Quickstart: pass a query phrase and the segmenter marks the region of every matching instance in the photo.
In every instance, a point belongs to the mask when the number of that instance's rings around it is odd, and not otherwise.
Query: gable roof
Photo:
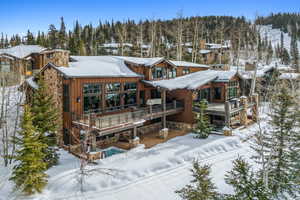
[[[33,53],[39,53],[47,49],[38,45],[24,45],[22,44],[20,45],[5,49],[0,49],[0,54],[5,54],[10,55],[17,58],[22,59],[28,56]]]
[[[225,71],[208,70],[204,70],[206,71],[201,71],[182,76],[172,79],[167,80],[151,81],[144,81],[145,83],[150,85],[154,87],[158,87],[163,88],[168,90],[185,89],[194,90],[210,82],[227,82],[231,79],[236,75],[238,75],[238,73],[234,71],[229,71],[223,72]]]
[[[130,70],[126,65],[123,60],[116,58],[112,56],[71,56],[73,62],[69,62],[69,67],[61,67],[55,66],[55,68],[63,74],[68,77],[142,77],[142,75],[136,73]]]
[[[150,67],[154,66],[154,65],[164,61],[175,67],[177,67],[174,64],[163,57],[144,58],[139,57],[135,57],[119,56],[114,56],[114,57],[125,61],[129,63],[131,63],[135,65],[140,65],[148,67]]]
[[[174,64],[176,66],[191,67],[207,68],[209,68],[209,67],[208,65],[193,63],[194,62],[180,61],[176,61],[170,60],[170,62]]]

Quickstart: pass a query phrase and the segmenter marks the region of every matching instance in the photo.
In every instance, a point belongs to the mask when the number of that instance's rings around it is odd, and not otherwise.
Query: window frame
[[[83,107],[83,112],[86,113],[91,113],[89,112],[95,113],[100,112],[102,109],[102,97],[101,99],[102,93],[102,84],[100,83],[84,83],[82,87],[83,101],[82,105]],[[95,105],[98,104],[97,108],[93,108],[93,105]],[[86,86],[88,87],[87,89],[84,87]],[[88,101],[88,104],[86,104],[86,101]],[[85,88],[86,90],[86,92],[85,93]],[[98,87],[95,87],[96,86]]]

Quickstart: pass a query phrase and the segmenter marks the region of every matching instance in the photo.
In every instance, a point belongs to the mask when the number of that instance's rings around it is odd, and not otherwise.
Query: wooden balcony
[[[145,121],[175,114],[179,113],[183,111],[183,105],[180,101],[175,101],[171,103],[167,103],[164,109],[163,105],[157,105],[137,108],[133,109],[133,111],[114,114],[102,116],[98,116],[95,114],[86,114],[81,116],[77,116],[73,115],[72,124],[81,129],[87,129],[89,128],[95,131],[99,132],[99,135],[105,135],[121,131],[140,126],[142,126]]]

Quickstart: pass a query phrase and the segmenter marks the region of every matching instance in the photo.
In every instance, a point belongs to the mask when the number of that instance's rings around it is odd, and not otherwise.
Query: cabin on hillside
[[[81,135],[89,131],[93,133],[92,146],[102,146],[108,143],[118,141],[126,141],[133,146],[139,143],[137,137],[155,131],[164,136],[168,133],[168,129],[192,130],[195,121],[193,112],[197,110],[192,103],[206,98],[208,105],[208,112],[212,124],[216,125],[220,129],[225,126],[229,128],[239,125],[246,125],[249,121],[245,112],[250,109],[257,108],[257,103],[253,98],[241,97],[240,83],[243,79],[234,72],[225,72],[209,70],[210,66],[182,61],[172,61],[161,57],[153,58],[144,58],[117,56],[71,56],[69,66],[59,66],[49,62],[40,72],[46,81],[56,101],[56,105],[61,114],[61,130],[58,134],[60,145],[79,144]],[[38,87],[36,83],[36,77],[31,77],[25,81],[32,89],[29,91],[34,92],[34,88]]]
[[[19,84],[24,81],[25,78],[32,75],[37,72],[48,63],[51,62],[56,64],[60,66],[67,66],[69,57],[69,51],[58,49],[49,49],[42,47],[38,45],[20,45],[4,49],[0,49],[0,71],[1,77],[5,78],[8,85],[12,85]]]

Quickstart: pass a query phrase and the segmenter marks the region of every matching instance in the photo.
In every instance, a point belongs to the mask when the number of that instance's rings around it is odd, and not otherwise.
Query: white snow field
[[[286,48],[290,54],[290,48],[291,38],[288,33],[285,33],[283,32],[279,29],[272,28],[272,25],[261,25],[257,27],[260,32],[260,35],[263,40],[266,36],[270,42],[271,40],[271,43],[274,49],[279,43],[280,46],[281,38],[281,33],[283,33],[283,40],[284,48]],[[298,49],[300,46],[300,41],[298,41]],[[300,51],[299,49],[299,53],[300,55]]]
[[[210,135],[208,139],[196,139],[192,133],[174,138],[166,142],[147,149],[142,145],[125,153],[115,155],[99,161],[97,165],[90,165],[88,169],[112,169],[112,175],[106,175],[95,171],[86,178],[84,184],[84,192],[81,192],[79,182],[79,160],[65,151],[61,150],[60,164],[47,171],[49,175],[49,182],[43,193],[29,197],[21,197],[16,193],[12,193],[13,187],[13,182],[4,179],[9,177],[9,170],[2,167],[0,169],[5,174],[2,178],[2,184],[0,184],[0,200],[17,199],[56,200],[73,199],[71,200],[83,199],[120,200],[135,199],[148,200],[159,199],[168,200],[181,199],[174,191],[181,188],[191,180],[191,175],[190,170],[192,166],[192,161],[197,160],[201,163],[207,163],[212,165],[212,174],[213,180],[221,193],[229,193],[233,191],[224,181],[224,174],[232,168],[232,161],[239,155],[249,157],[252,153],[246,138],[253,134],[257,128],[256,124],[248,127],[234,130],[234,136],[229,137],[214,135]]]

